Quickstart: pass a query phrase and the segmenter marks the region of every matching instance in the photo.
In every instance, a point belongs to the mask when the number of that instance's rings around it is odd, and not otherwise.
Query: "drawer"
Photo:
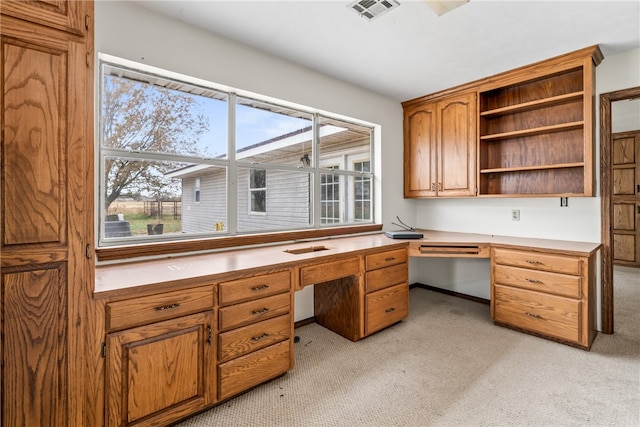
[[[260,322],[219,334],[218,340],[219,362],[224,362],[290,338],[292,327],[290,314],[271,319]]]
[[[408,282],[408,266],[405,262],[401,264],[393,265],[388,267],[366,272],[366,291],[367,293],[382,289],[390,286],[405,282]]]
[[[291,293],[285,293],[277,295],[221,308],[219,310],[219,328],[221,331],[248,324],[257,322],[289,313],[291,304]]]
[[[407,248],[401,249],[374,254],[366,255],[365,260],[365,265],[367,271],[402,263],[406,263],[408,258]]]
[[[168,292],[149,296],[106,303],[106,324],[107,332],[115,331],[152,323],[212,309],[214,308],[213,285],[185,290]]]
[[[553,254],[549,254],[526,251],[522,251],[502,249],[495,249],[493,260],[495,264],[501,264],[533,269],[560,273],[574,275],[581,275],[582,273],[580,258]]]
[[[291,287],[290,275],[290,271],[280,271],[282,272],[273,273],[220,283],[218,287],[219,302],[220,306],[228,305],[243,301],[260,298],[280,293],[289,291]]]
[[[580,331],[579,332],[581,303],[577,300],[514,288],[494,285],[494,321],[506,324],[545,335],[579,343]]]
[[[354,257],[302,267],[300,270],[300,279],[301,287],[305,286],[329,281],[354,275],[359,275],[360,269],[360,262],[358,256]]]
[[[409,288],[407,283],[403,283],[395,286],[371,293],[366,295],[365,300],[365,335],[369,335],[377,331],[393,324],[408,316]]]
[[[219,387],[218,394],[219,400],[226,399],[249,389],[266,381],[274,378],[284,373],[289,370],[291,357],[290,340],[287,340],[219,365],[218,369]]]
[[[533,290],[576,298],[581,298],[581,277],[577,276],[541,271],[501,265],[495,265],[494,270],[494,282],[497,284],[508,285]]]

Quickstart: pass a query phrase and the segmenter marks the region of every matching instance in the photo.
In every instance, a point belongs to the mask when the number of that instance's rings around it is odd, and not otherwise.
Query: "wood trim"
[[[372,224],[335,228],[327,228],[308,230],[234,236],[195,240],[187,240],[175,242],[165,242],[150,244],[121,246],[95,249],[98,261],[106,261],[123,260],[132,258],[167,255],[190,252],[234,248],[245,246],[275,243],[298,240],[321,238],[379,231],[383,230],[381,224]]]
[[[612,210],[612,195],[611,189],[613,184],[612,163],[611,159],[612,153],[611,102],[640,97],[640,86],[636,87],[600,94],[600,173],[601,215],[602,219],[601,226],[602,253],[601,284],[601,305],[602,333],[612,334],[614,330],[614,304],[613,299],[614,295],[613,282],[613,247]]]

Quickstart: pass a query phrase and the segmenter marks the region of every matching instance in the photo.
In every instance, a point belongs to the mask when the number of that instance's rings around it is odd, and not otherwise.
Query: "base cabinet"
[[[106,344],[106,426],[116,426],[166,425],[204,408],[215,401],[215,346],[213,336],[214,315],[213,310],[108,334]]]
[[[492,260],[491,313],[495,323],[588,349],[595,338],[594,265],[593,257],[563,255],[533,251],[493,248]]]

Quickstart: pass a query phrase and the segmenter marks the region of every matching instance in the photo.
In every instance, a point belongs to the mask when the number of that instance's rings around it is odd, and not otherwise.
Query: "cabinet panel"
[[[581,324],[580,314],[581,304],[579,300],[572,299],[496,285],[494,290],[495,306],[495,321],[507,324],[543,334],[578,343],[580,339],[579,329]]]
[[[107,426],[123,426],[138,422],[142,425],[166,424],[203,408],[215,400],[215,354],[212,337],[213,311],[201,313],[114,333],[107,335],[107,358],[106,365],[107,377],[106,390]]]
[[[20,0],[3,0],[2,5],[2,13],[24,19],[47,26],[60,29],[72,33],[80,35],[87,31],[85,17],[86,11],[82,1],[74,0],[32,0],[28,1]]]
[[[366,334],[368,335],[393,324],[403,319],[408,316],[409,287],[407,283],[398,285],[375,292],[366,295]]]
[[[2,426],[30,426],[63,425],[66,418],[66,379],[68,379],[66,341],[68,334],[66,323],[67,307],[66,271],[63,265],[58,264],[30,270],[3,269],[1,285],[2,292],[1,309],[3,332],[0,347],[2,358],[2,408]]]
[[[288,270],[279,272],[240,279],[222,283],[218,285],[219,299],[220,305],[227,305],[247,300],[259,298],[289,291],[291,287],[290,273]]]
[[[533,290],[576,298],[580,298],[581,286],[581,276],[568,275],[515,267],[496,265],[494,269],[494,280],[496,284],[508,285]]]
[[[405,110],[404,121],[404,196],[408,198],[413,197],[435,196],[437,130],[436,103],[427,103],[406,111]]]
[[[366,292],[371,292],[397,284],[408,281],[408,267],[406,263],[396,265],[372,271],[366,272],[365,283]]]
[[[358,257],[352,257],[346,259],[328,262],[320,264],[302,267],[300,270],[300,280],[301,286],[305,286],[318,283],[321,283],[354,275],[359,275],[360,271],[360,262]]]
[[[397,250],[367,255],[365,257],[365,267],[367,271],[388,266],[407,262],[408,256],[407,249],[403,248]]]
[[[275,317],[288,313],[291,307],[291,293],[285,293],[252,301],[221,308],[219,310],[219,327],[221,331]]]
[[[494,251],[494,260],[495,264],[509,265],[526,268],[567,274],[572,275],[582,275],[582,264],[579,258],[552,254],[539,253],[528,251],[524,251],[496,248]]]
[[[289,369],[291,350],[289,340],[268,347],[219,365],[219,398],[222,400],[235,395],[284,373]]]
[[[218,338],[219,362],[224,362],[289,338],[291,334],[291,315],[285,315],[236,329],[220,334]]]

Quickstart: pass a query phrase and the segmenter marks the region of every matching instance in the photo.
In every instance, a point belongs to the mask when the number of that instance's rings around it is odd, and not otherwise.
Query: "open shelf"
[[[498,173],[502,173],[522,171],[530,171],[539,170],[554,169],[573,168],[584,167],[584,163],[564,163],[562,164],[540,165],[532,166],[510,167],[503,168],[481,169],[479,173],[483,174]]]
[[[582,91],[576,92],[528,102],[495,109],[483,111],[480,113],[480,117],[498,117],[509,114],[534,110],[541,108],[565,104],[570,102],[583,100],[584,92]]]
[[[561,124],[520,130],[488,135],[482,135],[480,138],[481,141],[489,141],[513,138],[517,137],[538,135],[571,130],[581,129],[585,123],[581,122],[574,122]]]

